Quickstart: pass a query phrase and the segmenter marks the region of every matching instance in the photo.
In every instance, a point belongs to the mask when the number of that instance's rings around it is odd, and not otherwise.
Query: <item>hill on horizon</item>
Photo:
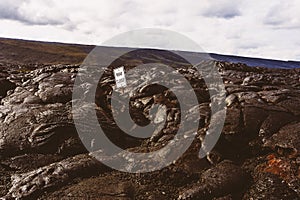
[[[50,42],[34,41],[18,39],[0,38],[0,65],[11,64],[15,65],[32,64],[41,64],[45,65],[58,64],[79,64],[83,62],[88,53],[94,49],[95,45],[70,44],[64,43]],[[209,56],[213,59],[218,61],[222,61],[236,63],[241,63],[245,64],[249,66],[256,66],[272,68],[284,68],[288,69],[295,68],[300,68],[300,61],[285,61],[268,59],[258,58],[254,58],[230,55],[225,55],[210,53]]]

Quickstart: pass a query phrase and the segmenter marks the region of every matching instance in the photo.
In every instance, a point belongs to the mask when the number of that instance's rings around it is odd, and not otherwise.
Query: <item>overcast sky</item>
[[[117,1],[109,0],[6,0],[0,0],[0,37],[18,38],[38,40],[99,45],[106,40],[115,35],[128,31],[141,28],[162,28],[182,33],[198,43],[206,52],[247,56],[281,59],[300,60],[300,0],[217,0],[121,0]]]

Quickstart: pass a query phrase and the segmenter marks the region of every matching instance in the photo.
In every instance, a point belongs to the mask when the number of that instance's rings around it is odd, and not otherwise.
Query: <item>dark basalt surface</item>
[[[191,83],[199,101],[200,119],[199,129],[192,145],[179,160],[164,169],[150,173],[132,174],[112,170],[96,160],[93,156],[98,152],[88,153],[79,139],[72,118],[81,114],[80,110],[89,105],[83,105],[72,115],[71,103],[73,85],[79,66],[75,65],[24,66],[16,68],[3,65],[0,69],[0,174],[0,196],[5,199],[156,199],[300,199],[300,69],[269,69],[222,62],[215,62],[225,83],[227,111],[225,123],[220,139],[212,152],[202,159],[198,159],[198,153],[210,119],[210,100],[205,86],[202,80],[195,78],[195,70],[184,67],[176,69]],[[129,137],[117,127],[113,119],[110,106],[112,87],[115,83],[111,73],[107,72],[99,83],[95,101],[98,120],[109,137],[118,145],[136,152],[147,152],[159,149],[168,143],[174,136],[180,124],[180,118],[186,118],[190,116],[181,116],[177,99],[167,88],[155,86],[143,87],[133,93],[130,104],[132,119],[140,125],[149,123],[149,119],[153,118],[158,124],[166,118],[161,131],[156,131],[151,138],[140,140]],[[148,113],[154,102],[166,105],[166,117],[163,112]],[[150,77],[143,77],[145,82],[149,81],[153,70],[153,75],[160,71],[158,69],[149,70]],[[184,95],[186,91],[177,90]],[[136,127],[129,127],[130,131]],[[108,161],[114,157],[107,157]]]

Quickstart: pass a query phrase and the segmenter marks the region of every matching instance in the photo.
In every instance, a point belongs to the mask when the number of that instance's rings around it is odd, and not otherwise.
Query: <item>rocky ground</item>
[[[222,62],[216,63],[225,85],[227,110],[224,128],[216,146],[206,158],[198,159],[198,153],[206,130],[211,119],[210,98],[202,80],[195,78],[195,70],[183,67],[176,68],[191,84],[199,100],[200,120],[199,128],[192,145],[178,161],[161,170],[148,173],[132,174],[113,170],[100,163],[84,148],[75,129],[72,112],[72,93],[74,80],[78,71],[79,65],[1,65],[0,70],[0,173],[0,195],[4,199],[129,199],[267,199],[300,199],[300,69],[269,69]],[[152,137],[144,140],[127,137],[116,125],[113,119],[110,106],[112,87],[115,84],[111,72],[107,72],[99,82],[95,101],[98,120],[109,137],[117,144],[132,151],[147,152],[161,148],[173,138],[180,125],[180,119],[187,116],[181,116],[177,99],[167,88],[156,86],[143,87],[136,91],[130,102],[131,114],[134,121],[141,125],[149,123],[149,110],[154,103],[165,104],[167,109],[166,121],[161,130],[156,132]],[[162,113],[156,112],[153,117],[159,121]],[[158,69],[148,72],[157,73]],[[144,78],[147,83],[148,78]]]

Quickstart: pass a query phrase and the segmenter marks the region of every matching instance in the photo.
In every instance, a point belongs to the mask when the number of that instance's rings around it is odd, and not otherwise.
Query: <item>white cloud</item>
[[[5,28],[0,28],[0,36],[6,37],[80,43],[100,44],[113,36],[130,30],[142,28],[163,28],[179,32],[189,37],[198,43],[205,51],[227,54],[235,54],[247,56],[262,57],[282,59],[300,59],[300,36],[300,16],[298,12],[300,8],[300,2],[296,0],[286,1],[270,0],[266,1],[252,0],[239,1],[235,0],[218,0],[214,1],[206,0],[199,1],[189,0],[182,1],[166,0],[154,0],[150,1],[130,0],[119,1],[101,0],[88,0],[84,1],[68,0],[46,0],[42,1],[36,0],[13,0],[9,1],[0,0],[0,26]]]
[[[272,7],[271,8],[267,14],[265,19],[264,20],[265,24],[272,26],[272,28],[283,29],[292,29],[294,28],[299,29],[300,27],[300,17],[299,12],[300,8],[300,4],[298,0],[291,0],[285,2],[281,1],[276,4]]]
[[[54,6],[53,2],[50,0],[39,1],[29,0],[24,0],[22,1],[18,0],[6,1],[0,0],[0,19],[8,19],[18,21],[24,23],[28,25],[60,25],[68,21],[68,18],[62,14],[62,10]]]
[[[236,17],[241,15],[241,12],[239,6],[239,1],[232,0],[232,1],[221,0],[218,0],[214,1],[206,1],[203,7],[202,14],[207,17],[212,17],[223,18],[228,19]]]

